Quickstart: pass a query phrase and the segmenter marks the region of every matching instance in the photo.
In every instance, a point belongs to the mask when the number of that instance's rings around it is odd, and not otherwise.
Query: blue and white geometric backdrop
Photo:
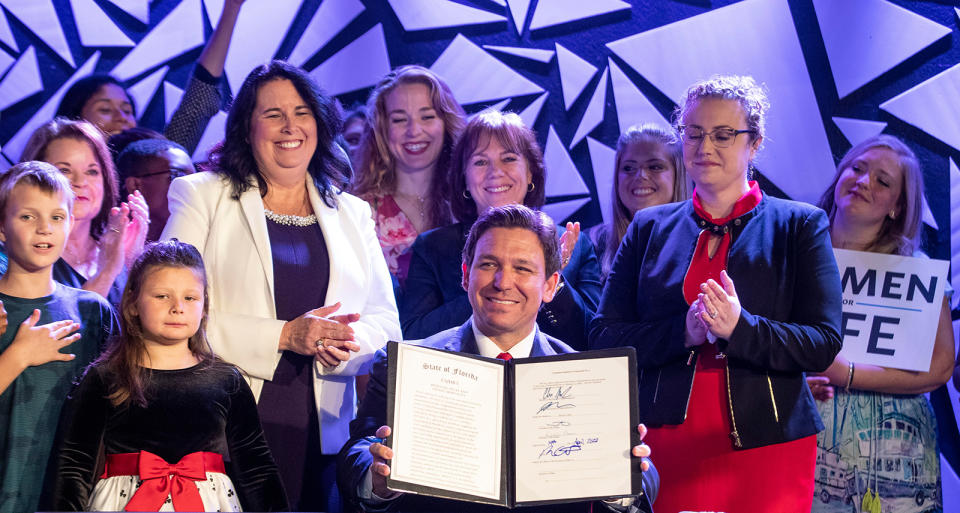
[[[715,73],[751,74],[767,85],[773,106],[765,146],[757,163],[764,189],[773,194],[814,203],[831,179],[837,160],[852,144],[881,131],[902,137],[914,148],[923,163],[926,182],[926,251],[934,258],[953,258],[954,288],[960,288],[960,233],[960,190],[960,11],[947,1],[823,0],[247,0],[243,6],[226,64],[225,94],[236,90],[250,68],[270,58],[284,58],[309,70],[323,87],[347,105],[364,101],[371,86],[392,67],[413,62],[427,66],[444,76],[470,113],[493,105],[518,112],[538,131],[550,172],[547,209],[558,222],[567,218],[594,225],[608,214],[614,143],[621,129],[638,122],[666,122],[686,85]],[[15,161],[32,129],[50,117],[70,81],[94,71],[112,73],[129,87],[144,126],[160,129],[177,104],[197,55],[219,16],[224,0],[0,0],[0,141],[4,158]],[[953,411],[958,399],[954,387],[931,394],[941,421],[944,456],[960,470],[960,443]],[[945,510],[960,511],[960,486],[949,466],[944,466]],[[195,159],[221,136],[225,114],[212,119]]]

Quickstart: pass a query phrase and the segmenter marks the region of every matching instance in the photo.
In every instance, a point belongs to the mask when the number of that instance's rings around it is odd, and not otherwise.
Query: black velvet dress
[[[102,471],[104,455],[149,451],[174,464],[188,454],[201,451],[221,454],[228,462],[227,467],[244,511],[283,511],[288,507],[278,471],[263,436],[253,395],[237,369],[223,362],[213,361],[178,370],[152,370],[144,386],[148,403],[146,408],[130,404],[115,408],[107,398],[109,378],[99,366],[91,367],[65,402],[48,476],[48,491],[40,505],[59,511],[83,511],[87,509],[91,493]]]

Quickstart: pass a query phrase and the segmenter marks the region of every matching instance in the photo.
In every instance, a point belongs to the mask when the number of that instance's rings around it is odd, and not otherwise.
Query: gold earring
[[[889,216],[891,220],[894,220],[895,218],[895,214],[896,214],[895,210],[891,210],[889,213]]]
[[[534,183],[530,182],[528,185],[527,190],[528,188],[528,192],[532,192],[535,188],[535,187]]]

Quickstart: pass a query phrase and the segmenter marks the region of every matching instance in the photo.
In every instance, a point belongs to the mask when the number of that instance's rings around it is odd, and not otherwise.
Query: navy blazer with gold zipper
[[[718,349],[726,354],[733,429],[730,437],[735,448],[751,448],[799,439],[824,429],[803,373],[827,369],[840,349],[841,283],[829,237],[829,223],[825,213],[814,206],[765,196],[752,211],[729,222],[732,240],[726,264],[742,306],[741,316],[729,340],[718,339]],[[702,227],[690,200],[641,210],[633,219],[616,256],[590,332],[590,349],[630,346],[637,348],[641,421],[650,426],[683,423],[696,367],[696,352],[684,346],[685,315],[689,307],[683,296],[683,282]]]

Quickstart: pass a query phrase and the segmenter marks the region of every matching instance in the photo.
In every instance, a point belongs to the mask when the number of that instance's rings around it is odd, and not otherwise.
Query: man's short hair
[[[67,178],[54,165],[40,161],[24,161],[13,166],[0,176],[0,222],[5,221],[6,207],[12,195],[13,189],[18,185],[27,185],[35,187],[49,194],[61,194],[66,201],[68,213],[72,212],[75,195]]]
[[[182,146],[176,142],[165,139],[152,139],[148,138],[135,141],[126,146],[119,154],[116,159],[116,167],[122,183],[126,178],[139,176],[137,169],[144,158],[157,157],[165,153],[171,149],[178,149],[182,151],[189,157],[189,152]]]
[[[477,243],[484,233],[492,228],[521,228],[533,232],[537,237],[543,251],[545,267],[545,276],[549,277],[560,269],[560,252],[556,226],[551,218],[544,213],[519,204],[514,204],[490,208],[480,216],[470,229],[462,254],[463,263],[469,268],[472,264]]]

